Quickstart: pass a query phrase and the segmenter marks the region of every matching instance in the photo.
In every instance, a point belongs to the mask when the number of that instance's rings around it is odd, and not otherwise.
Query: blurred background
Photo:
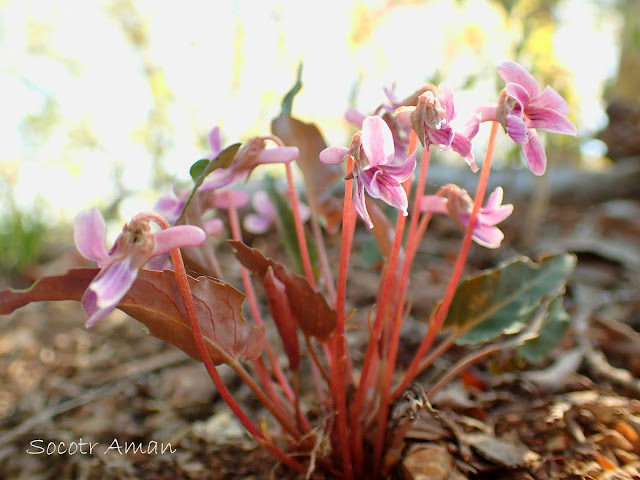
[[[141,210],[150,208],[174,181],[187,181],[189,165],[208,153],[207,134],[214,125],[221,125],[224,145],[269,132],[270,120],[279,113],[280,99],[294,82],[297,65],[302,61],[304,89],[295,100],[294,115],[319,124],[330,144],[345,144],[354,130],[342,118],[349,105],[370,113],[383,99],[382,87],[395,83],[399,98],[412,93],[422,82],[447,82],[455,91],[459,127],[479,105],[494,102],[502,85],[494,66],[505,59],[515,59],[531,71],[543,86],[550,84],[568,100],[579,133],[577,139],[556,135],[546,140],[551,163],[593,170],[607,168],[614,160],[640,153],[640,88],[640,0],[328,0],[317,2],[282,0],[267,2],[233,0],[212,2],[186,0],[178,3],[147,0],[0,0],[0,90],[3,101],[0,112],[0,270],[18,270],[46,251],[47,232],[60,225],[70,241],[68,226],[79,211],[96,205],[119,223]],[[500,135],[496,168],[522,168],[519,150]],[[476,156],[482,156],[484,136],[475,141]]]

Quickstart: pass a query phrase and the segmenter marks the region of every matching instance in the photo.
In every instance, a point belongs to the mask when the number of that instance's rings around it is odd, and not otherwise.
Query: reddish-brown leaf
[[[271,266],[276,278],[285,285],[289,305],[298,325],[306,335],[312,336],[322,341],[326,341],[335,329],[337,320],[335,310],[330,307],[321,293],[314,291],[305,278],[293,273],[284,266],[265,257],[257,250],[251,248],[239,241],[229,241],[233,249],[237,259],[247,268],[262,280]]]
[[[299,155],[297,163],[303,175],[308,202],[313,211],[324,217],[328,232],[336,233],[342,220],[342,202],[331,194],[331,188],[335,182],[343,178],[344,174],[340,166],[334,165],[326,165],[320,162],[319,153],[327,147],[325,140],[316,125],[303,122],[283,112],[271,122],[271,132],[280,138],[287,145],[299,147]]]
[[[238,360],[259,358],[265,339],[264,328],[251,327],[242,317],[241,306],[245,296],[230,285],[204,277],[194,278],[188,277],[193,296],[198,319],[212,360],[217,364],[226,363],[228,357]],[[173,272],[167,269],[163,272],[142,270],[131,288],[117,307],[146,326],[151,335],[173,344],[194,358],[199,358]],[[98,269],[77,269],[60,276],[45,277],[26,290],[7,290],[0,292],[0,314],[8,314],[32,302],[58,300],[81,300],[84,291],[99,271]]]
[[[268,306],[277,329],[283,342],[284,349],[288,357],[291,370],[295,371],[298,370],[301,359],[299,350],[299,346],[295,319],[290,307],[285,285],[276,278],[272,267],[268,267],[263,279],[263,284],[268,297]]]

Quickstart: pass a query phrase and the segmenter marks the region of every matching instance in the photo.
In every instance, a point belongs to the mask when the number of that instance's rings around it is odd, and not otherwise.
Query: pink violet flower
[[[262,191],[257,191],[253,196],[251,202],[256,213],[247,214],[244,219],[243,225],[246,230],[254,234],[261,234],[266,232],[270,227],[277,217],[277,212],[273,203],[266,192]],[[307,221],[310,216],[310,210],[305,204],[299,202],[300,215],[303,223]]]
[[[265,137],[257,137],[249,139],[241,148],[237,153],[233,162],[229,168],[215,170],[208,175],[200,187],[199,191],[213,190],[228,186],[234,182],[246,179],[256,167],[263,164],[286,163],[290,163],[294,161],[298,158],[299,152],[298,147],[284,146],[282,141],[278,138],[274,136],[267,136]],[[210,144],[212,148],[212,153],[217,154],[214,149],[219,143],[219,138],[214,135],[210,135]],[[272,148],[266,148],[268,139],[275,143],[279,146]]]
[[[164,254],[174,248],[198,246],[204,242],[206,235],[202,229],[189,225],[175,226],[155,233],[151,232],[149,217],[154,215],[139,214],[123,227],[122,233],[118,236],[112,248],[108,252],[105,245],[106,224],[97,208],[78,213],[74,223],[74,240],[77,248],[84,257],[97,262],[101,270],[86,290],[81,302],[89,317],[85,327],[89,328],[114,309],[132,286],[140,269],[152,258]]]
[[[507,61],[500,64],[497,68],[500,75],[506,83],[496,106],[483,106],[476,110],[476,118],[472,120],[468,126],[471,138],[477,133],[480,122],[491,121],[499,121],[505,131],[517,144],[521,145],[524,157],[531,171],[536,175],[542,175],[546,170],[547,158],[543,145],[538,136],[536,130],[540,129],[555,133],[575,136],[577,132],[574,124],[566,118],[570,111],[566,101],[552,87],[548,86],[541,92],[541,86],[530,73],[516,62]]]
[[[364,118],[362,131],[353,136],[350,147],[330,147],[323,150],[320,154],[320,160],[326,164],[338,164],[343,162],[345,156],[350,155],[355,159],[352,174],[356,184],[354,203],[358,214],[369,227],[373,229],[373,224],[367,210],[364,195],[365,189],[372,198],[379,198],[393,207],[397,208],[407,215],[408,202],[406,193],[402,183],[410,178],[416,166],[416,151],[404,160],[395,157],[395,148],[391,131],[383,119],[375,115]]]
[[[452,91],[443,84],[438,87],[428,86],[422,87],[423,93],[418,94],[415,106],[400,107],[395,111],[394,116],[406,129],[414,129],[423,147],[427,148],[432,145],[438,145],[443,150],[452,150],[460,155],[474,172],[478,170],[474,157],[470,138],[463,132],[455,132],[449,123],[454,120],[456,114]]]
[[[513,211],[513,204],[502,204],[503,192],[502,187],[497,187],[489,196],[484,206],[479,211],[471,238],[478,244],[490,248],[498,248],[504,237],[503,232],[495,225],[506,219]],[[448,190],[448,198],[435,195],[426,195],[421,200],[421,212],[442,213],[451,216],[460,227],[464,228],[468,225],[470,216],[473,206],[473,202],[466,191],[452,184]]]

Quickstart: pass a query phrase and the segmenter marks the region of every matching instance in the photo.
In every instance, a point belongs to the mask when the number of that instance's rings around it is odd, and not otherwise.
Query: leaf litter
[[[297,478],[242,435],[200,366],[181,351],[147,334],[141,326],[118,311],[91,331],[84,330],[84,314],[79,305],[70,301],[32,305],[2,319],[0,336],[0,472],[4,478],[151,478],[228,479]],[[577,266],[570,278],[564,304],[570,320],[560,344],[545,359],[504,351],[490,357],[447,386],[431,399],[432,408],[416,405],[389,467],[389,478],[430,480],[443,479],[640,479],[640,400],[635,386],[640,375],[640,304],[637,293],[640,281],[635,264],[609,251],[577,249]],[[436,232],[443,229],[435,224],[433,237],[418,253],[415,264],[431,266],[411,288],[415,307],[403,333],[401,348],[414,351],[416,331],[424,332],[424,320],[446,281],[455,244]],[[554,205],[546,225],[546,244],[534,245],[525,253],[532,258],[584,231],[586,221],[601,235],[614,234],[618,243],[635,242],[637,219],[604,205],[581,217]],[[26,451],[32,439],[67,443],[81,440],[107,446],[114,439],[145,444],[153,440],[172,443],[176,454],[29,455]],[[355,258],[349,309],[358,309],[350,318],[348,333],[358,345],[366,340],[366,316],[371,303],[369,279],[376,265],[364,264]],[[427,391],[448,367],[470,351],[464,346],[457,346],[417,380]],[[506,259],[511,253],[476,249],[471,258],[469,274]],[[251,396],[228,368],[221,366],[221,374],[241,401]],[[256,419],[266,415],[249,401],[250,412]],[[313,413],[314,397],[302,399]],[[401,369],[411,357],[399,355]],[[221,262],[232,263],[230,248]],[[580,220],[562,223],[562,218]]]

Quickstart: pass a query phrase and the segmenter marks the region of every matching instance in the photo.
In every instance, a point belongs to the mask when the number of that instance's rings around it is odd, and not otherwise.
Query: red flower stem
[[[396,275],[396,265],[402,242],[405,223],[405,218],[402,213],[398,213],[394,241],[390,255],[389,261],[382,279],[382,286],[379,290],[377,310],[373,328],[373,336],[369,339],[363,363],[360,380],[351,410],[352,446],[354,453],[354,464],[358,466],[363,465],[364,459],[362,451],[363,434],[360,423],[361,416],[367,392],[370,386],[371,375],[377,363],[376,357],[378,342],[383,326],[383,320],[386,315],[387,304],[391,295],[392,286]],[[416,150],[417,136],[412,130],[411,134],[408,153],[410,155]],[[411,178],[405,184],[405,191],[409,191]],[[381,356],[384,352],[379,352]]]
[[[328,373],[322,364],[319,358],[316,350],[312,342],[312,338],[305,334],[305,339],[307,346],[307,348],[313,360],[313,364],[317,367],[319,373],[328,385],[331,383],[331,379]]]
[[[430,352],[419,367],[418,373],[420,373],[427,368],[453,345],[457,337],[457,333],[453,332],[437,345],[437,347]],[[373,423],[379,416],[380,412],[380,408],[379,408],[370,415],[364,423],[364,429],[367,430],[371,427]],[[390,403],[395,400],[398,396],[402,394],[404,390],[395,389],[390,397]]]
[[[281,386],[288,401],[294,406],[295,399],[293,391],[269,343],[265,343],[265,351],[275,377]],[[257,326],[265,326],[261,316],[252,282],[248,271],[242,264],[240,267],[243,284],[253,318]],[[228,211],[232,233],[234,240],[242,241],[242,237],[238,215],[234,205],[230,193],[228,193],[229,206]]]
[[[315,290],[316,288],[316,284],[310,259],[306,237],[303,224],[301,220],[300,209],[293,179],[291,164],[287,163],[285,165],[289,194],[295,225],[297,237],[305,275],[311,287]]]
[[[328,297],[331,304],[335,304],[336,296],[335,287],[331,270],[329,266],[328,257],[326,250],[321,228],[318,219],[317,214],[312,208],[311,217],[311,225],[315,243],[319,256],[321,270],[324,280]]]
[[[265,381],[265,389],[273,400],[272,402],[263,392],[254,380],[248,374],[241,364],[214,343],[210,345],[217,350],[218,354],[225,358],[225,363],[228,364],[249,387],[259,400],[274,416],[281,424],[284,430],[288,432],[294,439],[299,440],[301,435],[289,418],[289,414],[282,405],[280,400],[273,391],[266,375],[266,371],[263,360],[259,358],[253,361],[258,373]],[[167,225],[166,220],[159,215],[153,214],[147,216],[155,221],[162,226]],[[172,257],[172,261],[175,263],[176,259]]]
[[[409,280],[411,265],[420,240],[416,235],[420,213],[421,198],[424,193],[430,158],[430,147],[427,147],[422,156],[421,166],[417,189],[415,193],[405,255],[401,273],[397,281],[396,295],[397,301],[395,314],[393,320],[390,337],[388,341],[388,354],[387,361],[383,362],[385,367],[382,373],[383,378],[379,380],[382,384],[378,420],[377,435],[374,447],[374,456],[376,460],[382,456],[385,436],[392,376],[395,368],[400,337],[400,333],[404,317],[402,311],[404,307]]]
[[[429,326],[428,331],[417,351],[404,377],[396,391],[403,391],[416,376],[422,359],[431,346],[445,319],[450,307],[464,269],[472,238],[473,229],[484,198],[490,172],[492,158],[498,126],[498,122],[493,122],[484,161],[475,195],[473,207],[458,256],[455,263],[447,288],[433,321]]]
[[[343,210],[343,220],[340,259],[336,297],[336,310],[337,316],[336,329],[330,341],[332,348],[333,358],[330,364],[332,372],[331,383],[334,405],[336,412],[336,424],[339,448],[335,448],[342,453],[343,467],[346,480],[353,480],[353,468],[347,428],[347,416],[345,378],[345,342],[344,337],[346,320],[345,316],[346,286],[348,266],[353,234],[354,230],[352,226],[355,220],[352,214],[352,178],[345,181],[345,190]],[[347,177],[351,174],[353,166],[353,158],[349,155],[347,165]]]
[[[264,436],[255,424],[251,421],[238,404],[224,383],[208,353],[197,317],[192,295],[180,250],[176,248],[171,250],[170,254],[174,268],[176,281],[187,315],[197,349],[208,373],[220,395],[245,428],[259,444],[265,447],[277,457],[282,462],[300,473],[306,473],[306,468],[296,460],[290,457]],[[152,218],[164,229],[170,228],[169,223],[159,215]]]

